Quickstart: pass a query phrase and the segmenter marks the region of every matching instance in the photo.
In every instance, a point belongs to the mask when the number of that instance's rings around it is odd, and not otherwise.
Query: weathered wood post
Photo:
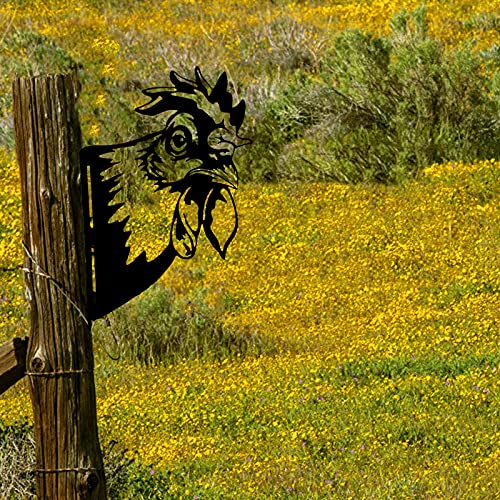
[[[39,499],[106,499],[105,480],[97,430],[93,356],[89,315],[89,264],[86,259],[84,210],[82,195],[87,180],[80,170],[79,154],[81,146],[81,137],[76,105],[78,86],[77,77],[70,75],[53,75],[28,78],[15,78],[13,82],[14,113],[17,155],[21,173],[23,212],[23,243],[25,250],[26,283],[30,310],[30,335],[26,365],[33,408],[37,448],[37,490]]]

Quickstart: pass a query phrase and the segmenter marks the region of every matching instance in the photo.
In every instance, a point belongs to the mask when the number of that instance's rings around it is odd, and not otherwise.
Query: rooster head
[[[135,109],[138,113],[151,116],[162,115],[166,118],[164,129],[155,134],[138,158],[141,170],[145,173],[147,179],[155,183],[156,190],[168,188],[173,192],[180,192],[171,228],[171,242],[180,258],[188,258],[194,255],[198,234],[201,227],[216,250],[224,258],[229,244],[235,236],[237,228],[236,209],[231,191],[237,188],[239,178],[232,158],[236,149],[251,142],[239,135],[245,112],[245,101],[241,100],[234,105],[232,96],[228,88],[227,73],[222,73],[213,88],[204,78],[199,68],[195,68],[194,80],[187,79],[173,71],[169,74],[172,86],[151,88],[142,91],[151,101]],[[227,203],[227,210],[234,219],[234,231],[223,241],[212,232],[213,211],[218,202]],[[198,209],[193,211],[193,204]]]

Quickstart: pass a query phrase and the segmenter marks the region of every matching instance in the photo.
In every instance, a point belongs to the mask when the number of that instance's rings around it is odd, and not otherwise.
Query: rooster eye
[[[188,128],[182,125],[178,125],[170,128],[167,132],[165,140],[165,146],[167,153],[176,158],[176,159],[180,159],[184,157],[188,154],[193,141],[192,134]]]

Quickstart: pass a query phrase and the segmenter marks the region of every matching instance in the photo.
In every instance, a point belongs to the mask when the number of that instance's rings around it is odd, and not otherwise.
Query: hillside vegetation
[[[176,261],[158,284],[93,327],[99,422],[111,498],[377,498],[497,498],[500,494],[500,251],[500,71],[498,0],[452,2],[399,0],[273,2],[250,0],[193,2],[14,0],[0,5],[0,339],[26,334],[27,314],[23,288],[19,177],[14,152],[10,84],[11,76],[77,70],[81,80],[80,113],[85,144],[120,142],[146,133],[154,126],[132,111],[145,100],[139,89],[165,84],[171,68],[189,77],[197,64],[211,82],[225,69],[236,93],[247,100],[248,115],[244,134],[255,142],[235,157],[243,180],[235,196],[241,225],[224,262],[201,236],[195,258]],[[0,397],[0,498],[29,498],[33,487],[29,472],[33,458],[30,402],[26,386],[22,382]],[[132,228],[135,246],[157,253],[169,239],[162,215],[173,209],[163,197],[155,210],[133,185],[125,195],[137,222]]]

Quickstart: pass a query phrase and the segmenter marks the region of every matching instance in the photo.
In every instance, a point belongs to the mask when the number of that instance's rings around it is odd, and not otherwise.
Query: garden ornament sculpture
[[[202,229],[213,247],[224,258],[238,227],[238,219],[232,191],[238,187],[238,176],[233,160],[235,149],[251,142],[238,135],[245,115],[245,102],[241,99],[234,107],[226,73],[222,73],[214,87],[210,86],[197,67],[193,80],[182,77],[174,71],[170,73],[171,87],[159,87],[142,90],[151,101],[135,109],[138,113],[148,116],[165,116],[165,128],[128,142],[119,144],[90,146],[81,150],[82,167],[90,170],[91,207],[89,217],[89,236],[91,251],[94,260],[95,286],[92,319],[103,317],[152,285],[167,269],[177,257],[190,259],[196,252],[198,238]],[[120,219],[124,203],[121,194],[126,183],[125,169],[152,187],[152,191],[166,190],[177,198],[170,222],[169,237],[162,252],[150,261],[144,251],[130,261],[128,214]],[[212,225],[216,209],[233,220],[232,229],[228,235],[216,234]]]

